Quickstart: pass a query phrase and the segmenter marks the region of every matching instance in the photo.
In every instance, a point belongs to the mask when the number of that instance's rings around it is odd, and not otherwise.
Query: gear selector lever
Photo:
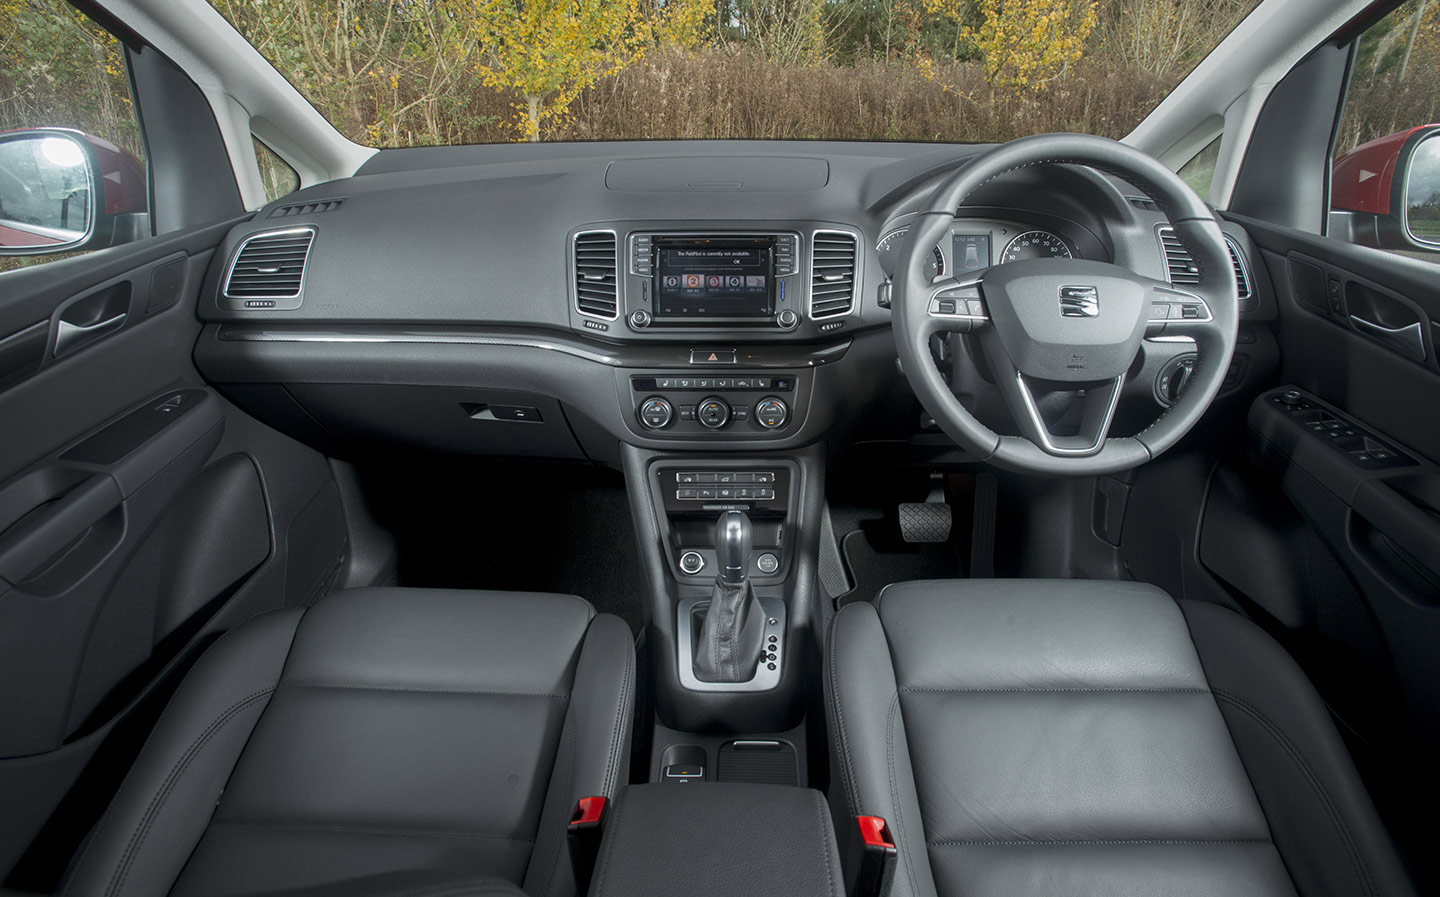
[[[717,562],[720,568],[719,574],[721,581],[729,585],[740,585],[745,583],[749,564],[751,548],[751,525],[747,514],[742,511],[732,510],[722,514],[717,522],[715,533]]]
[[[716,554],[719,570],[694,650],[694,672],[699,680],[711,682],[744,682],[754,678],[763,648],[765,616],[747,576],[751,552],[751,523],[744,511],[730,510],[720,516],[715,528]]]

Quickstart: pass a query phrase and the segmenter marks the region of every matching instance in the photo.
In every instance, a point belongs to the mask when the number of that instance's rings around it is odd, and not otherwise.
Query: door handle
[[[109,475],[94,475],[6,531],[0,541],[0,578],[12,583],[21,582],[50,559],[83,536],[101,519],[120,506],[123,500],[118,484]]]
[[[1387,345],[1414,360],[1424,361],[1426,357],[1421,323],[1417,321],[1411,324],[1394,328],[1387,327],[1352,314],[1350,320],[1357,331]]]
[[[58,322],[53,356],[58,358],[94,340],[120,329],[126,321],[127,313],[122,312],[112,317],[89,325],[79,325],[62,319]]]

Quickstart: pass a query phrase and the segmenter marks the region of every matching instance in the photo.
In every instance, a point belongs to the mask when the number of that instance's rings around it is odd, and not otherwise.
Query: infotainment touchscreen
[[[773,265],[774,238],[731,238],[655,237],[654,312],[657,317],[755,317],[773,315],[775,284]]]

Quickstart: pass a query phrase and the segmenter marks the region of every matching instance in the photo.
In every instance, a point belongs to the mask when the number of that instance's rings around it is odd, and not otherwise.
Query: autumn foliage
[[[1130,131],[1258,0],[210,0],[217,11],[237,27],[345,136],[370,146],[398,146],[525,140],[731,138],[996,141],[1039,131],[1072,130],[1119,137]],[[62,0],[0,0],[0,129],[42,124],[77,127],[140,150],[120,47]],[[1440,41],[1440,0],[1410,0],[1391,18],[1400,24],[1361,48],[1340,139],[1349,145],[1382,134],[1420,107],[1440,119],[1435,74]]]

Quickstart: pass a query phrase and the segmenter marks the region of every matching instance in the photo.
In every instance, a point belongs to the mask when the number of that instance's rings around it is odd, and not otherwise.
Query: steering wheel
[[[902,245],[892,288],[892,327],[902,368],[921,404],[946,434],[977,458],[1010,470],[1050,475],[1097,475],[1130,469],[1161,455],[1196,424],[1220,389],[1237,341],[1238,299],[1232,265],[1218,221],[1202,200],[1173,172],[1148,155],[1106,138],[1056,133],[1007,142],[971,162],[938,186],[925,209],[917,214]],[[980,187],[1016,169],[1047,164],[1078,164],[1115,175],[1141,190],[1159,206],[1199,269],[1199,284],[1181,289],[1110,263],[1065,259],[1027,260],[991,267],[968,277],[931,280],[924,272],[932,247],[947,239],[958,208]],[[1177,401],[1144,431],[1130,438],[1108,436],[1123,384],[1147,332],[1192,337],[1198,354],[1193,372]],[[963,407],[935,366],[930,349],[931,336],[947,332],[975,332],[1003,397],[1023,436],[998,435]],[[1077,432],[1056,435],[1040,413],[1037,395],[1061,390],[1083,392]]]

